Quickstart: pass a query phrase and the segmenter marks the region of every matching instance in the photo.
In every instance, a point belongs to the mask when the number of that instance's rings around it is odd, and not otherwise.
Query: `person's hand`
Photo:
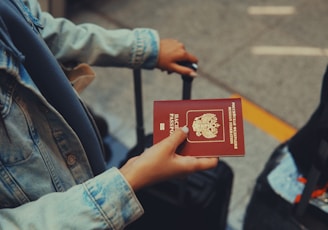
[[[188,129],[185,127],[176,130],[173,134],[160,142],[154,145],[139,156],[130,159],[120,170],[123,175],[135,191],[151,184],[175,177],[183,176],[193,172],[209,169],[215,167],[218,162],[219,158],[199,158],[179,155],[175,153],[176,149],[187,137]]]
[[[160,42],[160,47],[158,60],[157,64],[157,68],[158,68],[164,71],[168,71],[168,73],[176,72],[182,75],[188,75],[192,77],[196,77],[197,75],[195,71],[194,70],[184,66],[178,64],[178,62],[182,62],[185,61],[193,63],[198,63],[198,59],[193,55],[186,51],[184,45],[180,42],[176,40],[172,39],[162,39]]]

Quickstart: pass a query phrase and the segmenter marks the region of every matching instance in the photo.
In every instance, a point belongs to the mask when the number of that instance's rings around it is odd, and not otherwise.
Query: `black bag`
[[[208,170],[194,173],[183,179],[175,179],[156,184],[141,190],[136,193],[144,208],[145,213],[141,218],[127,227],[128,230],[154,229],[159,230],[164,229],[177,230],[186,229],[191,230],[196,229],[209,230],[213,229],[217,230],[222,229],[226,229],[227,216],[233,180],[233,172],[229,165],[221,160],[215,169]],[[144,133],[143,126],[141,76],[140,70],[134,70],[135,97],[137,121],[137,145],[128,153],[128,157],[122,164],[132,157],[138,155],[143,152],[144,148],[152,145],[152,134],[146,135]],[[183,82],[183,99],[190,99],[192,78],[188,76],[182,76]],[[194,68],[192,65],[188,67]]]
[[[273,153],[258,178],[250,201],[246,211],[246,215],[244,221],[244,229],[249,230],[264,229],[268,230],[272,229],[287,230],[312,229],[319,230],[324,229],[328,229],[328,214],[319,208],[318,204],[323,205],[328,205],[328,197],[327,193],[316,199],[316,204],[310,201],[312,192],[318,188],[322,188],[328,181],[327,171],[328,167],[328,124],[327,120],[328,116],[328,68],[323,79],[320,104],[307,123],[288,141],[284,144],[278,147]],[[307,179],[299,204],[291,204],[275,193],[268,182],[267,177],[280,162],[284,154],[282,150],[287,145],[298,170]]]

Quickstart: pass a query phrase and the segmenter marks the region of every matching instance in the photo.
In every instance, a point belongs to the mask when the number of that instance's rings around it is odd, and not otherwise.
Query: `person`
[[[131,159],[120,168],[113,168],[105,170],[99,169],[92,156],[101,154],[101,147],[89,116],[78,96],[71,86],[58,63],[73,62],[84,62],[91,65],[139,68],[157,68],[167,71],[195,75],[192,70],[178,64],[177,61],[186,61],[197,62],[197,58],[185,50],[181,42],[171,39],[160,40],[156,31],[149,29],[143,29],[108,31],[98,26],[89,24],[76,25],[64,18],[56,19],[41,10],[37,0],[1,0],[0,5],[0,161],[0,229],[122,229],[142,215],[143,209],[134,192],[144,187],[176,176],[180,177],[196,171],[208,169],[216,166],[219,158],[203,158],[185,157],[175,153],[176,147],[186,139],[188,131],[186,127],[179,128],[169,137],[147,149],[140,155]]]
[[[307,122],[288,140],[280,145],[274,150],[257,179],[251,198],[247,207],[243,225],[243,230],[270,229],[292,230],[309,229],[328,229],[328,205],[327,201],[328,191],[328,135],[327,129],[328,125],[327,121],[328,111],[328,69],[327,67],[323,77],[321,89],[321,97],[318,105]]]

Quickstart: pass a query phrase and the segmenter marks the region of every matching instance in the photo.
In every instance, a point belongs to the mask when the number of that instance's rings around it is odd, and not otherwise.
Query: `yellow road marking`
[[[247,8],[247,10],[250,15],[292,15],[296,13],[296,11],[295,7],[291,6],[252,6]]]
[[[283,142],[287,140],[291,137],[296,133],[297,129],[288,124],[280,119],[276,117],[248,100],[237,94],[234,94],[230,96],[233,98],[241,98],[242,101],[243,119],[277,139],[278,141]]]

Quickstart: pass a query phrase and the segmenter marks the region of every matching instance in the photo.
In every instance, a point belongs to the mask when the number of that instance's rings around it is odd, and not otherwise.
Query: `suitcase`
[[[210,230],[226,229],[227,221],[227,217],[233,181],[233,172],[230,166],[220,159],[218,166],[209,170],[194,173],[183,179],[174,179],[159,183],[141,190],[136,194],[144,208],[145,214],[138,220],[127,227],[126,229],[133,230],[157,229],[158,230],[165,229],[176,230],[186,229],[191,230],[195,229]],[[136,129],[137,135],[137,145],[129,151],[128,156],[122,163],[123,164],[131,157],[135,156],[143,152],[145,148],[152,145],[152,134],[145,135],[143,125],[142,93],[141,70],[134,70],[135,101],[137,125]],[[183,82],[182,99],[186,100],[191,98],[191,89],[193,78],[186,76],[181,76]],[[196,70],[195,66],[188,63],[182,63],[184,64]]]

